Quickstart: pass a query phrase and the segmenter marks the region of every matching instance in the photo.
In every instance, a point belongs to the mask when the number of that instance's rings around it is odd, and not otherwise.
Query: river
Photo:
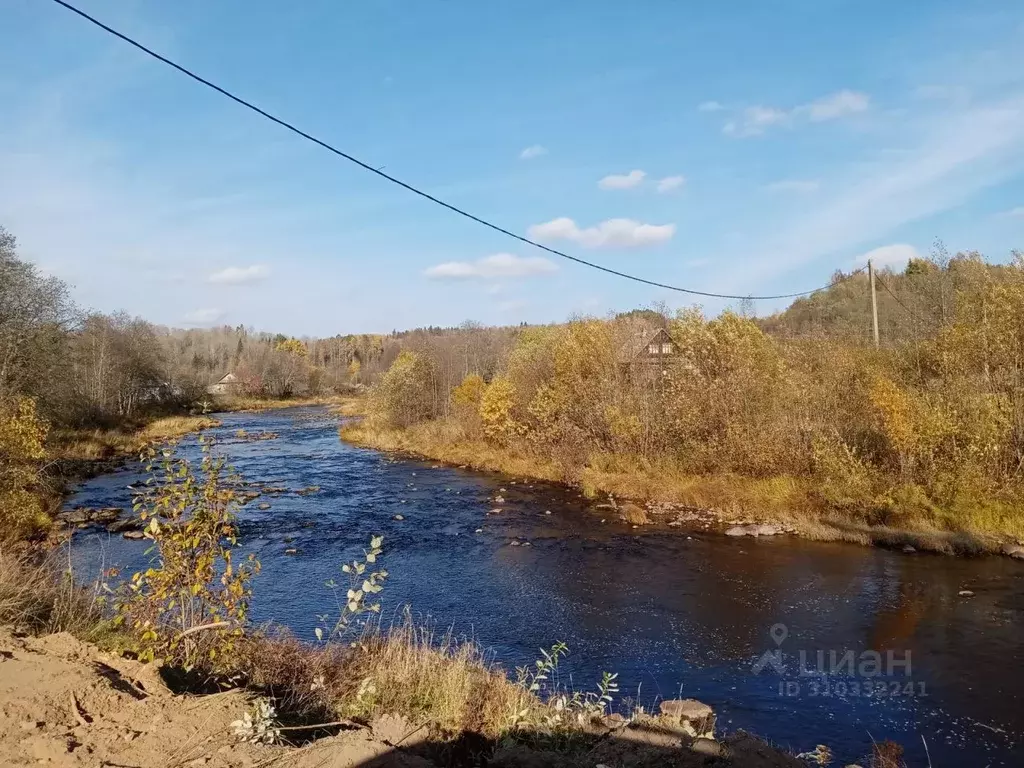
[[[253,620],[283,624],[310,640],[319,614],[332,612],[335,602],[326,580],[347,583],[339,568],[376,534],[384,534],[383,564],[391,573],[382,596],[384,617],[398,617],[406,604],[421,621],[474,638],[507,668],[531,662],[556,641],[565,641],[571,652],[560,668],[560,681],[579,689],[593,689],[603,670],[619,673],[620,694],[650,707],[660,698],[695,697],[713,706],[724,730],[744,729],[799,752],[827,743],[842,766],[869,753],[871,741],[891,738],[905,745],[911,765],[926,765],[926,746],[934,766],[1016,766],[1024,763],[1024,564],[1005,558],[962,559],[785,538],[740,539],[623,524],[611,511],[558,486],[393,457],[345,444],[337,436],[338,419],[322,408],[295,408],[259,413],[224,414],[217,448],[244,477],[290,490],[249,503],[241,509],[239,546],[262,560],[262,572],[254,582]],[[74,568],[84,580],[114,565],[131,571],[147,563],[146,544],[96,529],[82,529],[71,540]],[[131,507],[129,484],[140,478],[140,467],[134,464],[83,483],[67,501],[67,507]],[[233,435],[239,429],[277,432],[277,439],[242,442]],[[180,451],[196,455],[195,438],[183,442]],[[293,492],[312,485],[321,490],[304,497]]]

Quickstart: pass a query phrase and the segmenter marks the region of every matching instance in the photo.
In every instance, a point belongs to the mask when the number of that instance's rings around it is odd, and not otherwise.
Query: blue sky
[[[974,248],[999,261],[1024,242],[1024,6],[1020,2],[873,2],[869,0],[724,3],[574,1],[493,3],[378,0],[347,2],[80,0],[80,8],[352,154],[459,206],[578,256],[663,282],[724,293],[785,294],[824,284],[836,268],[850,269],[872,250],[881,262],[897,263],[942,237],[951,251]],[[298,335],[380,331],[430,324],[545,322],[660,303],[687,306],[693,298],[631,283],[552,257],[441,210],[276,127],[146,57],[47,0],[3,0],[0,20],[0,223],[18,236],[22,254],[72,284],[81,305],[104,311],[122,309],[166,325],[244,324]],[[711,314],[730,302],[704,300]],[[763,302],[764,314],[785,302]]]

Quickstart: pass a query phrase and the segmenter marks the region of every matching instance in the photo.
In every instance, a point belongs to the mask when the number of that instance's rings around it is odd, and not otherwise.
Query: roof
[[[237,381],[235,374],[229,372],[216,382],[216,384],[222,384],[233,383]]]
[[[629,362],[633,360],[646,350],[650,344],[656,342],[661,343],[666,341],[674,344],[675,342],[664,328],[657,328],[655,329],[649,329],[636,333],[622,348],[621,353],[621,359],[625,362]]]

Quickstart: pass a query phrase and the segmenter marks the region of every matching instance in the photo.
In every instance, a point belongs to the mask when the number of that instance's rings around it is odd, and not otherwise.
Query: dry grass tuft
[[[102,628],[103,614],[95,594],[74,584],[66,570],[61,568],[55,556],[40,558],[27,551],[17,551],[14,544],[0,542],[0,625],[8,625],[24,631],[42,634],[58,632],[69,632],[83,639],[94,638]]]
[[[650,522],[649,518],[644,508],[636,504],[630,502],[626,502],[621,505],[621,515],[625,521],[633,525],[645,525]]]
[[[904,751],[902,746],[890,740],[887,740],[882,742],[873,744],[871,759],[869,764],[871,768],[906,768],[906,764],[903,759],[903,755]]]
[[[540,703],[521,687],[510,681],[501,669],[489,663],[480,647],[473,642],[457,641],[449,632],[438,637],[430,630],[406,622],[377,637],[371,637],[359,645],[351,661],[353,668],[344,678],[348,685],[340,697],[349,716],[366,717],[387,712],[401,712],[416,720],[435,722],[439,730],[446,733],[469,731],[495,737],[507,730],[515,713]]]
[[[541,701],[510,680],[500,668],[490,663],[478,644],[456,640],[449,632],[440,636],[407,620],[385,632],[370,631],[351,648],[334,645],[323,647],[307,645],[289,636],[250,638],[240,649],[241,665],[251,684],[271,691],[284,711],[307,724],[341,717],[367,721],[385,713],[400,713],[416,723],[430,723],[435,735],[450,736],[467,730],[496,738],[510,729],[515,713],[541,706]]]

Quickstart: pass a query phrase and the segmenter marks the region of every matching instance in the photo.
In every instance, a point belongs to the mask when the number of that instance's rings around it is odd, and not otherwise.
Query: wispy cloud
[[[870,260],[875,268],[889,267],[901,269],[905,268],[909,260],[921,258],[921,254],[914,246],[907,244],[893,244],[879,247],[861,255],[854,261],[854,267],[862,267]]]
[[[971,90],[965,86],[950,84],[925,84],[917,87],[914,91],[914,96],[920,100],[953,102],[966,103],[971,97]]]
[[[790,109],[762,105],[749,106],[740,110],[723,124],[723,133],[730,136],[740,138],[762,135],[771,126],[791,126],[801,122],[824,122],[838,119],[864,112],[870,108],[870,96],[861,92],[844,89]]]
[[[795,112],[799,114],[806,114],[809,120],[813,122],[822,122],[841,118],[866,111],[869,107],[871,101],[865,93],[848,90],[842,90],[833,94],[818,99],[806,105],[797,108]]]
[[[229,285],[243,285],[259,282],[270,276],[270,269],[265,265],[252,265],[245,267],[229,267],[210,274],[207,279],[209,283]]]
[[[757,105],[745,108],[737,118],[728,120],[723,126],[723,133],[735,137],[744,137],[760,135],[770,126],[788,122],[789,114],[784,111],[775,108]]]
[[[608,175],[599,180],[598,184],[599,188],[606,190],[617,190],[634,188],[640,185],[648,174],[641,170],[632,170],[626,174],[614,174]]]
[[[548,222],[531,226],[528,232],[530,238],[543,241],[568,240],[588,248],[617,247],[638,247],[658,244],[668,241],[675,235],[675,224],[656,225],[641,223],[631,219],[622,218],[608,219],[593,227],[581,228],[570,218],[562,217]]]
[[[663,178],[658,181],[656,187],[658,193],[667,193],[680,188],[685,184],[686,180],[684,176],[680,175],[676,175]]]
[[[210,308],[193,310],[187,313],[183,316],[183,321],[186,325],[195,326],[207,326],[216,324],[226,316],[226,312],[222,309]]]
[[[791,269],[796,266],[869,241],[881,239],[899,227],[960,205],[982,190],[1024,171],[1024,93],[1014,98],[983,106],[976,106],[946,115],[943,121],[924,119],[901,129],[914,135],[914,146],[889,161],[860,166],[855,175],[829,182],[835,194],[816,198],[816,206],[804,207],[788,226],[772,223],[774,233],[759,240],[764,243],[741,276],[747,283]]]
[[[710,100],[709,101],[705,101],[699,104],[697,108],[698,111],[708,113],[721,111],[726,108],[718,101]]]
[[[817,191],[820,187],[820,182],[816,180],[794,179],[784,179],[766,185],[765,189],[772,192],[807,194]]]
[[[507,253],[498,253],[473,261],[452,261],[430,267],[423,273],[426,277],[434,279],[488,279],[528,277],[552,273],[558,270],[558,266],[548,259],[540,256],[522,257]]]
[[[519,155],[520,159],[528,160],[537,158],[547,154],[548,150],[544,147],[540,145],[533,145],[523,149]]]
[[[1002,216],[1010,218],[1019,218],[1024,219],[1024,206],[1019,206],[1010,209],[1001,213]]]

